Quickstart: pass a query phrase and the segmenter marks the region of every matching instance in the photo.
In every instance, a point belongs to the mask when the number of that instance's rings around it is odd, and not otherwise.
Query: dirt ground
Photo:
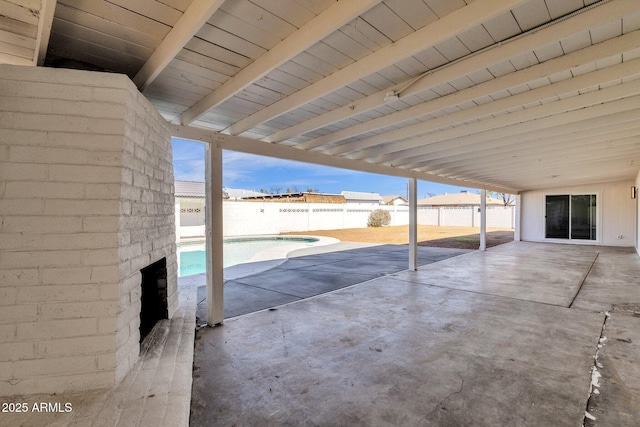
[[[284,233],[282,234],[323,236],[336,238],[343,241],[389,244],[408,244],[408,226],[388,226],[386,227],[375,227],[348,229],[310,231],[306,232]],[[436,247],[468,249],[479,249],[479,228],[469,227],[428,226],[418,225],[418,245]],[[513,240],[513,230],[507,229],[487,229],[487,247],[496,246]]]

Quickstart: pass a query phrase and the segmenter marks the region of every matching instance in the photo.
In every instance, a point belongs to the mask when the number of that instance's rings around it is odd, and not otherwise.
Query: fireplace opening
[[[142,278],[141,306],[140,319],[140,343],[147,336],[159,319],[168,319],[167,288],[167,278],[166,257],[146,267],[141,270]]]

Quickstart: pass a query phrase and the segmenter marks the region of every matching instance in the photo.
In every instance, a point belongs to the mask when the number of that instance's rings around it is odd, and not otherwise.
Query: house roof
[[[384,195],[386,196],[382,196],[382,201],[386,204],[390,203],[398,199],[401,199],[403,202],[408,203],[407,199],[405,197],[398,195]]]
[[[341,192],[347,201],[352,200],[370,201],[374,201],[378,202],[382,200],[382,196],[378,193],[368,192],[344,191]]]
[[[184,197],[205,198],[205,182],[187,181],[176,180],[174,183],[176,197]]]
[[[173,135],[213,142],[219,147],[372,172],[507,192],[636,178],[640,161],[638,114],[640,99],[640,3],[636,0],[461,0],[457,1],[303,0],[264,1],[260,0],[139,0],[132,2],[105,0],[31,0],[27,2],[0,2],[0,63],[104,70],[127,74],[170,123]]]
[[[428,206],[479,206],[481,202],[481,198],[480,194],[469,192],[462,192],[460,193],[444,194],[418,200],[417,205]],[[488,197],[487,200],[487,205],[497,205],[504,206],[504,202],[499,199]]]
[[[175,197],[182,197],[205,198],[205,182],[189,181],[176,180],[174,183],[175,189]],[[232,200],[250,197],[262,196],[263,194],[252,190],[224,188],[225,198],[232,199]]]

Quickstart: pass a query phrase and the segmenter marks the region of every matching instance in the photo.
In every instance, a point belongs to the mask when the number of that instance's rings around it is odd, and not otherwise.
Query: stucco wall
[[[599,244],[609,246],[624,246],[631,247],[635,245],[636,227],[635,228],[636,201],[630,198],[630,187],[635,184],[632,180],[623,182],[603,183],[523,192],[521,196],[521,232],[522,240],[529,241],[545,241],[545,196],[555,194],[597,194],[597,212],[598,218],[597,241],[566,240],[562,242],[582,244]]]

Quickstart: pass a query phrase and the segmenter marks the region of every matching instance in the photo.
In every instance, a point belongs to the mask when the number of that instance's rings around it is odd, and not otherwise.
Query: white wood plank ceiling
[[[57,0],[45,65],[97,69],[128,74],[179,133],[217,141],[223,147],[364,170],[510,192],[584,183],[634,179],[640,166],[640,1],[634,0],[76,0]],[[44,60],[41,45],[47,46],[47,0],[0,0],[0,62],[35,64]]]

